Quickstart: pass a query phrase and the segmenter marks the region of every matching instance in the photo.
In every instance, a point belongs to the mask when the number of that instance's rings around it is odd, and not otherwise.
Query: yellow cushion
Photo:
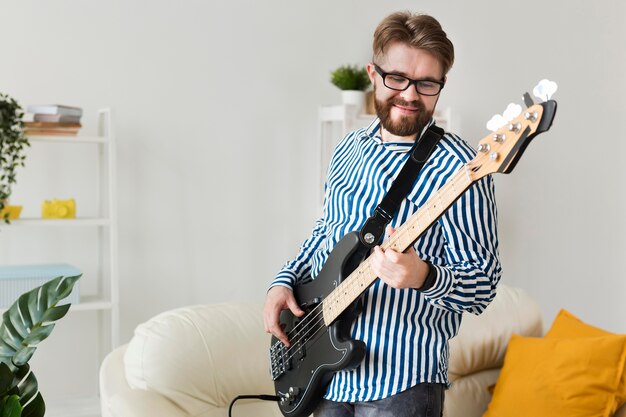
[[[544,338],[530,338],[513,335],[509,344],[501,373],[496,386],[493,398],[484,417],[543,417],[568,417],[611,416],[616,406],[616,390],[621,377],[626,359],[626,335],[617,335],[574,339]]]
[[[615,334],[585,323],[573,314],[563,309],[558,314],[545,337],[548,338],[571,338],[594,337],[614,335]],[[618,387],[616,401],[618,406],[623,404],[626,400],[626,369],[622,373],[622,377]]]
[[[558,314],[545,336],[547,338],[568,338],[591,337],[597,337],[613,335],[615,334],[585,323],[574,315],[566,310],[562,309]]]

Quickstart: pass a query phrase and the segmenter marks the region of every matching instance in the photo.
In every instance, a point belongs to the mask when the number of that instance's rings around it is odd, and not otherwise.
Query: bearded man
[[[315,412],[315,416],[442,416],[447,379],[448,341],[457,334],[463,312],[480,314],[493,299],[501,275],[496,224],[496,209],[493,180],[488,176],[475,183],[403,254],[376,246],[369,259],[371,267],[379,278],[362,295],[363,308],[351,327],[351,337],[365,342],[366,350],[364,360],[354,368],[336,372]],[[296,317],[304,314],[294,299],[292,288],[301,280],[316,277],[332,249],[343,236],[362,227],[401,170],[413,145],[434,122],[432,116],[454,60],[454,48],[438,21],[431,16],[401,12],[385,17],[374,33],[372,62],[366,67],[374,88],[377,118],[370,126],[350,133],[336,147],[330,163],[325,189],[323,213],[297,255],[278,272],[267,293],[264,314],[265,329],[288,346],[289,340],[279,323],[280,311],[288,308]],[[389,234],[401,225],[441,187],[450,176],[475,156],[475,151],[457,135],[445,131],[390,223]]]

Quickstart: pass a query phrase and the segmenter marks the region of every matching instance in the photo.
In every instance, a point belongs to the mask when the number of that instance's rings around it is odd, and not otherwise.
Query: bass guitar
[[[287,347],[273,336],[269,352],[271,375],[274,381],[276,394],[280,398],[279,407],[285,417],[304,417],[312,413],[325,393],[326,387],[336,371],[359,365],[365,354],[365,344],[361,341],[352,339],[350,335],[351,326],[360,310],[360,296],[378,279],[371,269],[367,257],[370,250],[361,243],[357,232],[351,232],[343,237],[333,249],[318,276],[314,280],[294,286],[294,297],[305,313],[300,319],[287,310],[282,311],[280,320],[292,345]],[[550,128],[556,111],[556,101],[550,100],[535,105],[527,92],[523,97],[528,109],[481,140],[478,146],[476,157],[461,168],[437,191],[400,227],[381,246],[383,250],[392,249],[401,253],[408,248],[475,182],[487,175],[494,173],[510,173],[516,165],[532,139]]]

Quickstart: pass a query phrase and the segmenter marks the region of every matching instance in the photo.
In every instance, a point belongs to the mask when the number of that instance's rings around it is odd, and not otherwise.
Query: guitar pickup
[[[319,304],[322,300],[322,298],[320,297],[316,297],[311,300],[303,303],[300,307],[303,309],[304,309],[315,306],[315,305]]]

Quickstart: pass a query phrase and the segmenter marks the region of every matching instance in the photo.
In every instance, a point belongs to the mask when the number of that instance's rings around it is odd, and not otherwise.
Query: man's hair
[[[437,20],[429,15],[415,14],[407,11],[394,13],[386,17],[378,26],[374,34],[373,47],[373,57],[374,61],[380,60],[385,53],[388,46],[394,42],[400,42],[408,45],[412,47],[424,50],[434,55],[441,62],[443,69],[443,75],[445,76],[451,67],[454,61],[454,49],[453,45]]]

